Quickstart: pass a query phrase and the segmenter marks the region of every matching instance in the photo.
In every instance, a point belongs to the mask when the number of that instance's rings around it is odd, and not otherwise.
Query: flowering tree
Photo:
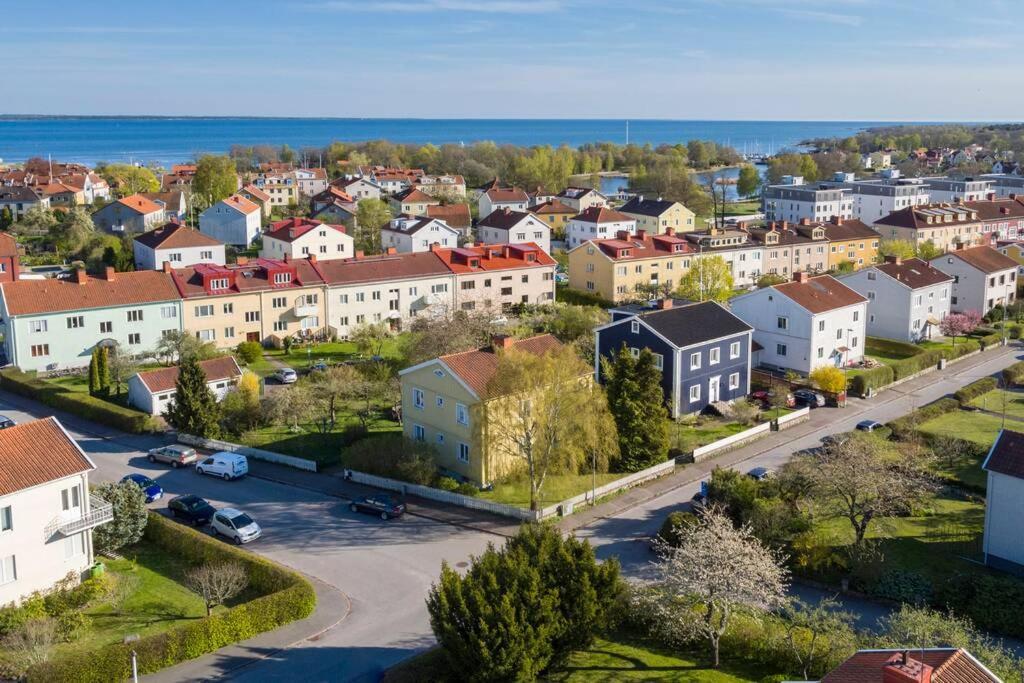
[[[954,346],[957,336],[963,336],[974,330],[981,323],[981,315],[976,311],[971,310],[961,313],[952,313],[946,316],[940,323],[939,327],[941,333],[945,336],[952,337]]]

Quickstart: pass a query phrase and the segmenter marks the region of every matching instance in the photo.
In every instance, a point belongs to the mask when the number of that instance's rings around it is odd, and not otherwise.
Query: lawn
[[[973,400],[970,405],[986,410],[1001,413],[1004,409],[1008,418],[1016,418],[1024,421],[1024,392],[996,389]],[[1024,424],[1017,424],[1016,429],[1024,429]]]
[[[957,411],[942,415],[921,424],[920,431],[927,434],[952,436],[973,441],[986,447],[990,447],[1002,426],[1001,418],[981,413],[966,411]]]
[[[357,420],[350,416],[342,416],[335,429],[325,434],[320,433],[312,423],[301,424],[298,431],[293,431],[290,427],[279,425],[271,425],[244,433],[238,438],[239,442],[245,445],[288,455],[314,460],[321,466],[337,464],[347,443],[345,432],[346,427],[357,424]],[[378,416],[369,420],[368,427],[371,435],[392,432],[401,433],[401,424]]]
[[[725,216],[737,216],[753,214],[761,212],[761,204],[760,200],[755,199],[753,200],[730,202],[725,205]]]
[[[684,424],[670,425],[670,442],[672,447],[686,453],[692,452],[695,448],[709,444],[713,442],[749,429],[754,425],[745,425],[734,422],[726,422],[719,419],[700,417],[695,425]],[[766,421],[775,417],[776,411],[772,409],[763,413],[761,421]],[[780,417],[789,414],[790,410],[782,409],[777,412]]]
[[[297,370],[308,368],[310,364],[322,360],[330,364],[336,364],[348,360],[364,358],[352,341],[340,341],[317,344],[293,346],[288,354],[281,350],[272,350],[265,352],[265,356]],[[401,337],[397,336],[386,339],[382,346],[380,354],[384,359],[398,359],[400,355],[399,349]]]
[[[177,555],[143,542],[120,551],[124,558],[119,560],[103,559],[106,570],[123,588],[117,589],[126,591],[126,597],[119,607],[105,600],[84,610],[91,620],[80,638],[71,643],[58,646],[60,651],[93,650],[108,643],[119,642],[127,635],[137,634],[142,636],[167,630],[182,623],[205,617],[205,608],[202,599],[180,583],[187,567]]]
[[[545,480],[541,493],[541,505],[549,505],[557,503],[592,489],[593,481],[592,474],[579,474],[549,475]],[[530,486],[528,478],[523,477],[513,480],[495,484],[491,491],[482,492],[476,497],[496,502],[528,508],[530,504]],[[627,475],[620,473],[598,473],[596,479],[597,486],[612,482]]]

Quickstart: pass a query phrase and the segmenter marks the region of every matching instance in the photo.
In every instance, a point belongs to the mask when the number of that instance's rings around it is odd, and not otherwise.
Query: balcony
[[[318,315],[319,309],[316,304],[311,304],[297,303],[292,310],[296,318],[305,318]]]
[[[70,536],[106,523],[113,519],[113,512],[111,503],[90,495],[90,511],[77,517],[56,517],[44,528],[44,541],[49,541],[56,533],[66,537]]]

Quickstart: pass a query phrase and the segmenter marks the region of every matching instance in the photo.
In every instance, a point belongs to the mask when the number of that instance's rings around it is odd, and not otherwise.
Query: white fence
[[[673,472],[676,466],[675,459],[670,459],[664,462],[646,469],[625,476],[563,501],[555,505],[540,509],[540,520],[557,515],[563,516],[571,514],[576,505],[587,503],[615,492],[641,484]]]
[[[206,439],[186,434],[178,433],[178,441],[192,446],[211,450],[237,453],[253,459],[266,461],[308,471],[317,472],[317,465],[315,461],[223,441],[211,439]]]
[[[748,442],[762,437],[770,432],[772,426],[766,422],[706,445],[695,448],[693,452],[693,458],[696,463],[716,453],[743,445]],[[809,407],[804,407],[778,419],[779,430],[784,429],[809,417]]]

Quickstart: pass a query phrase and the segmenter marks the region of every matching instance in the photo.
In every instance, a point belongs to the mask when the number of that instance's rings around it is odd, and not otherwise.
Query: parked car
[[[175,444],[156,448],[149,450],[148,455],[148,460],[155,463],[156,461],[168,463],[174,468],[193,463],[198,459],[198,455],[194,448]]]
[[[193,526],[201,526],[209,523],[216,511],[205,499],[192,494],[188,494],[174,497],[169,501],[167,506],[172,518],[184,520]]]
[[[765,390],[758,390],[750,394],[750,398],[755,401],[760,402],[764,409],[770,408],[772,404],[772,399],[776,393]],[[796,406],[796,400],[793,394],[787,392],[785,404],[787,408],[792,408]]]
[[[847,442],[851,437],[850,432],[842,432],[828,435],[821,438],[822,445],[827,448],[830,447],[841,446]]]
[[[752,469],[748,472],[748,476],[749,476],[757,481],[763,481],[773,476],[773,471],[766,467],[759,466]]]
[[[150,503],[158,499],[162,498],[164,492],[161,486],[150,478],[142,474],[133,473],[127,475],[122,478],[121,482],[131,482],[138,486],[144,494],[146,498],[146,503]]]
[[[294,369],[284,367],[286,368],[280,368],[276,370],[273,376],[279,382],[283,384],[290,384],[295,382],[298,380],[298,376]]]
[[[213,476],[218,476],[226,480],[240,478],[248,473],[247,459],[242,455],[226,452],[218,452],[196,462],[196,473],[201,474],[209,474]]]
[[[864,420],[857,423],[856,429],[861,431],[872,432],[884,426],[882,423],[874,420]]]
[[[0,430],[15,426],[17,424],[15,420],[5,415],[0,415]]]
[[[329,366],[325,360],[319,360],[310,367],[310,372],[326,372]]]
[[[708,488],[709,484],[708,480],[702,480],[699,485],[699,489],[690,500],[696,505],[704,505],[708,499]]]
[[[806,389],[799,389],[793,392],[795,399],[798,404],[806,405],[811,408],[824,407],[826,404],[825,398],[821,393]]]
[[[381,519],[387,520],[393,517],[399,517],[405,512],[405,504],[396,501],[387,495],[381,494],[373,495],[354,500],[350,505],[351,512],[361,512],[379,515]]]
[[[225,508],[215,512],[212,518],[211,526],[215,535],[225,536],[237,544],[243,544],[255,540],[261,536],[261,528],[250,516],[234,508]]]

